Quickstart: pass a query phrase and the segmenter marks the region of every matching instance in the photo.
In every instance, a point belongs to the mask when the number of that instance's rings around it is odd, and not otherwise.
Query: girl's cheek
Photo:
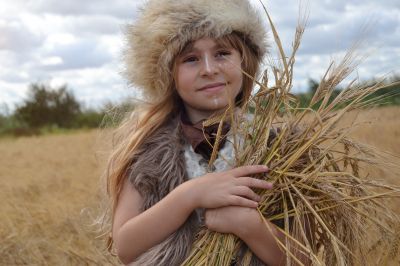
[[[219,105],[219,100],[217,96],[214,96],[213,101],[215,107],[217,108]]]
[[[220,62],[218,62],[218,66],[222,71],[224,70],[226,70],[232,67],[228,65],[230,65],[230,64],[229,62],[225,60],[226,61]]]

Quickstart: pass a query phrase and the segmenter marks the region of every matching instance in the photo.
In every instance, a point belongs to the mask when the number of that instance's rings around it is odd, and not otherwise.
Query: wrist
[[[236,235],[241,239],[246,242],[248,239],[252,239],[253,238],[262,230],[264,225],[262,220],[256,208],[248,208],[248,212],[246,214],[245,221],[242,222],[243,226],[239,226],[234,233]]]
[[[196,189],[192,189],[195,187],[193,183],[193,180],[190,180],[183,183],[176,188],[176,192],[180,194],[180,198],[187,209],[191,212],[198,208],[198,201],[197,196]]]
[[[249,217],[249,226],[248,226],[242,230],[239,237],[243,240],[256,256],[265,263],[269,265],[284,265],[284,260],[285,254],[283,250],[278,246],[280,245],[276,243],[278,239],[282,244],[285,241],[284,236],[272,223],[268,221],[263,219],[256,209],[255,212],[256,215]],[[269,252],[265,252],[266,249]]]
[[[276,237],[281,238],[280,234],[275,225],[261,217],[257,209],[252,209],[253,211],[249,213],[249,217],[248,222],[244,226],[239,229],[237,236],[242,239],[246,244],[249,241],[253,241],[258,238],[262,238],[268,235],[268,238],[273,239]]]

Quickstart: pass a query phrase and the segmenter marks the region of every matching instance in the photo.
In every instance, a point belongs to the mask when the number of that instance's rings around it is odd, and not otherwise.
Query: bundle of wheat
[[[335,97],[331,97],[334,90],[355,68],[359,62],[354,49],[350,50],[338,65],[332,62],[307,108],[300,108],[297,100],[290,92],[294,67],[295,58],[306,23],[306,15],[302,16],[297,28],[291,56],[286,58],[280,39],[267,10],[265,10],[272,30],[280,61],[270,60],[270,71],[274,77],[274,86],[269,86],[266,70],[262,80],[257,82],[259,89],[244,107],[243,113],[253,112],[253,118],[238,126],[236,118],[231,121],[234,135],[242,136],[242,140],[234,143],[236,152],[236,166],[254,164],[268,165],[271,170],[267,179],[275,184],[272,190],[255,191],[263,197],[258,209],[261,218],[271,221],[281,221],[281,228],[277,227],[285,236],[285,240],[276,239],[279,245],[286,253],[287,265],[303,265],[305,261],[298,258],[307,257],[308,263],[315,265],[366,265],[365,254],[378,247],[387,250],[377,261],[382,263],[398,253],[398,244],[393,244],[400,237],[397,229],[400,219],[395,213],[384,207],[382,200],[399,195],[399,188],[375,180],[361,169],[363,163],[386,167],[393,158],[389,159],[372,147],[354,141],[348,138],[351,127],[338,126],[338,122],[346,113],[371,105],[378,99],[366,100],[366,97],[383,88],[383,83],[365,87],[358,86],[353,81]],[[222,234],[203,229],[199,234],[191,255],[182,265],[230,265],[234,262],[242,241],[233,235]],[[249,265],[253,255],[249,250],[240,265]],[[374,230],[380,235],[372,244],[367,239]],[[266,230],[271,230],[269,224],[265,222]],[[217,156],[214,151],[211,161]],[[270,134],[275,128],[276,134]]]

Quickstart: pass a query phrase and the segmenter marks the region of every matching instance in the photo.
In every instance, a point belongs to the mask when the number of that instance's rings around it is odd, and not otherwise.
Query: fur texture
[[[265,42],[266,32],[259,15],[247,0],[149,0],[139,12],[139,17],[133,25],[129,25],[126,30],[127,44],[125,55],[125,75],[132,85],[141,89],[146,97],[154,101],[163,98],[167,89],[172,83],[171,71],[174,58],[184,47],[189,42],[204,37],[218,38],[236,31],[244,36],[249,47],[253,49],[260,62],[266,51],[267,46]]]
[[[182,183],[188,180],[187,165],[185,155],[185,151],[190,144],[186,143],[177,119],[176,118],[171,121],[159,129],[151,136],[146,141],[137,155],[134,157],[132,165],[129,170],[129,179],[142,196],[143,201],[142,212],[155,204],[176,187]],[[186,259],[190,252],[201,223],[200,214],[203,210],[196,210],[182,226],[168,238],[142,255],[134,262],[130,265],[162,266],[179,265]],[[234,265],[241,265],[241,259],[248,247],[243,243],[236,262]],[[254,266],[265,265],[259,260],[254,255],[250,265]]]
[[[148,138],[135,158],[130,170],[129,179],[142,196],[143,200],[142,212],[155,204],[164,197],[177,186],[187,180],[187,176],[185,170],[185,162],[183,152],[184,141],[180,138],[182,134],[176,120],[174,122],[162,127],[152,136]],[[184,225],[168,238],[139,257],[132,265],[150,265],[154,266],[165,265],[180,265],[189,254],[200,220],[196,212],[194,212],[185,223]]]

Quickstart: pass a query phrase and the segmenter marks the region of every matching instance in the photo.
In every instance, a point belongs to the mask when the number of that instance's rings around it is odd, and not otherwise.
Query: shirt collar
[[[181,114],[181,120],[180,120],[183,133],[186,139],[190,144],[195,152],[199,153],[208,160],[210,158],[215,141],[219,125],[219,123],[213,124],[209,126],[204,127],[202,123],[206,120],[202,120],[192,125],[192,123],[184,110]],[[222,128],[222,134],[223,138],[221,138],[219,148],[222,148],[225,142],[226,136],[230,129],[230,124],[224,121]]]

